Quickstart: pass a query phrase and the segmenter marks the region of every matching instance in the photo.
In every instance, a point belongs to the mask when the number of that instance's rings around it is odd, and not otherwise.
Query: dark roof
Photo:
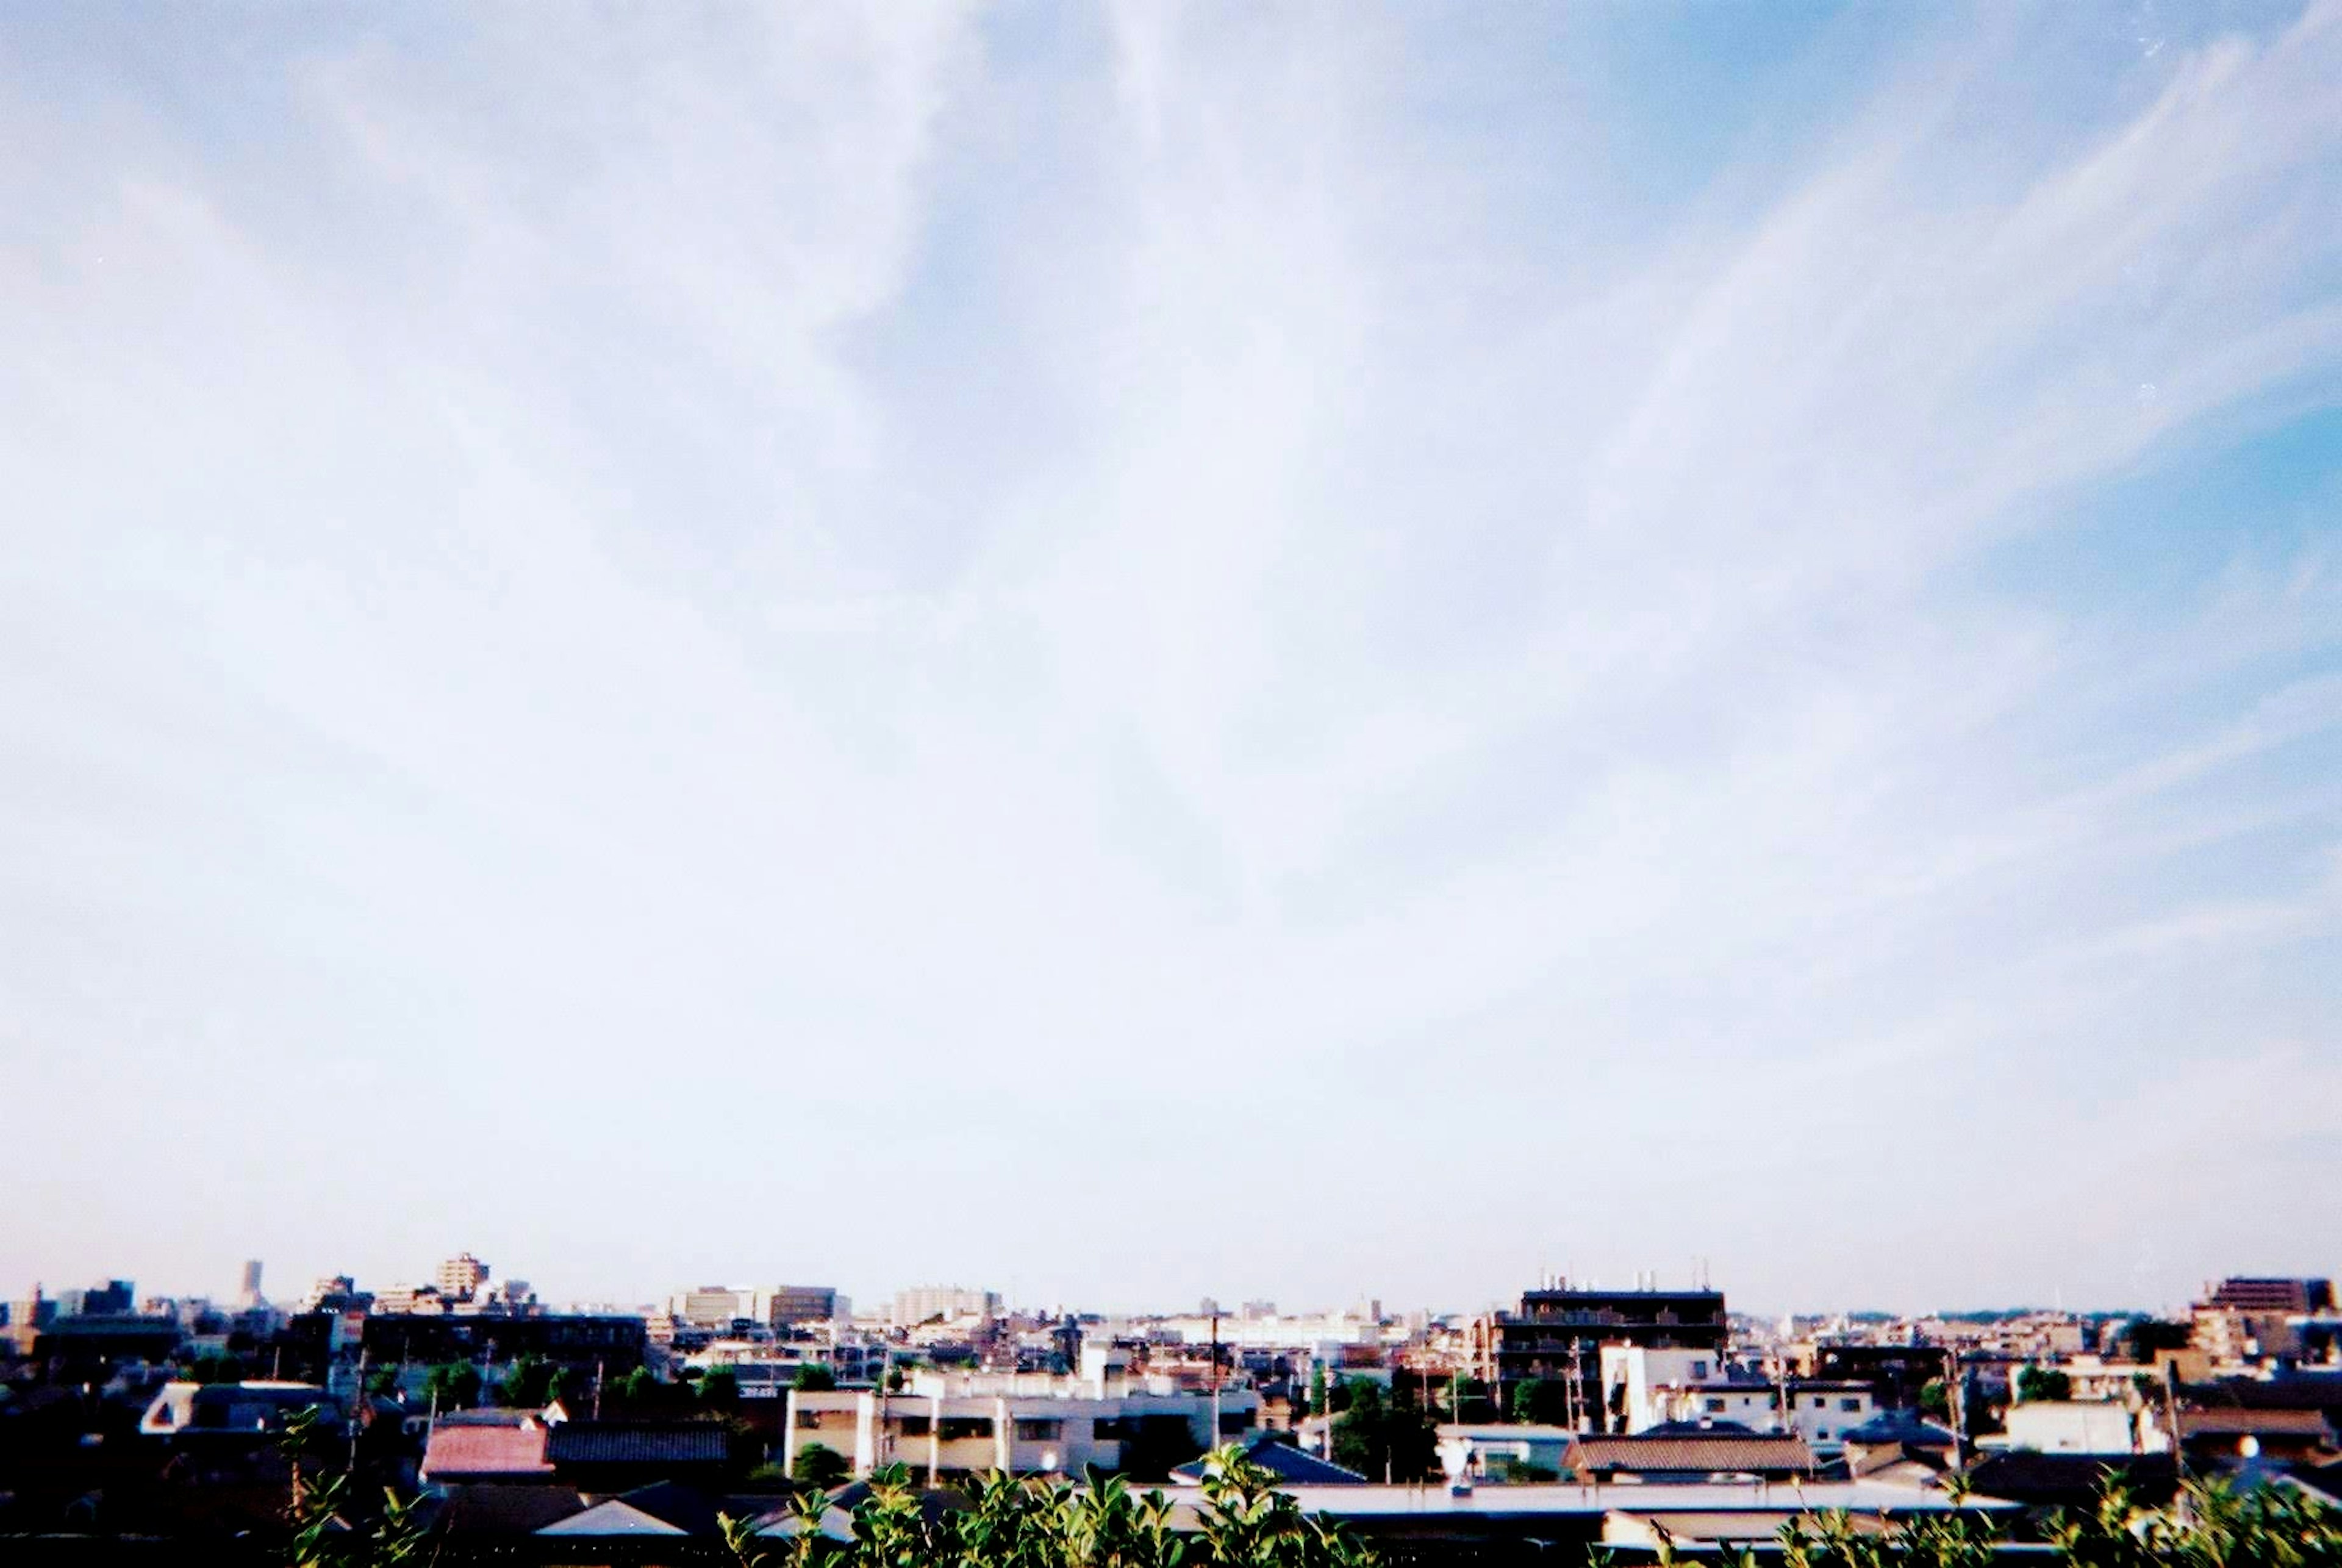
[[[1245,1457],[1285,1483],[1296,1484],[1364,1484],[1367,1476],[1310,1453],[1293,1444],[1273,1440],[1253,1442]],[[1200,1483],[1206,1473],[1209,1460],[1201,1458],[1172,1469],[1173,1479]]]
[[[439,1488],[439,1500],[433,1511],[433,1521],[455,1535],[527,1534],[584,1511],[587,1503],[574,1489],[547,1484],[493,1483],[468,1483]]]
[[[2331,1500],[2342,1503],[2342,1458],[2320,1463],[2296,1463],[2290,1473],[2294,1479]]]
[[[1986,1455],[1967,1472],[1975,1491],[1984,1496],[2034,1505],[2087,1506],[2096,1500],[2109,1474],[2119,1474],[2149,1506],[2167,1503],[2177,1491],[2177,1468],[2169,1454],[2144,1454],[2120,1457],[2010,1451]]]
[[[1855,1445],[1902,1445],[1934,1448],[1950,1448],[1956,1440],[1952,1433],[1907,1411],[1891,1410],[1881,1412],[1872,1419],[1842,1433],[1845,1443]]]
[[[2177,1419],[2183,1436],[2273,1435],[2294,1436],[2322,1440],[2331,1436],[2331,1427],[2323,1413],[2316,1409],[2230,1407],[2207,1410],[2181,1410]]]
[[[1644,1436],[1673,1436],[1715,1434],[1736,1436],[1758,1435],[1755,1429],[1742,1423],[1725,1420],[1704,1421],[1673,1421],[1656,1423],[1636,1435]]]
[[[1574,1441],[1561,1462],[1564,1472],[1636,1472],[1703,1474],[1744,1473],[1790,1473],[1813,1471],[1815,1461],[1801,1437],[1785,1434],[1754,1435],[1712,1433],[1702,1433],[1581,1436]]]
[[[728,1456],[728,1433],[722,1424],[715,1422],[646,1423],[574,1421],[558,1423],[549,1430],[545,1457],[554,1464],[686,1464],[722,1463]]]
[[[2179,1393],[2190,1405],[2200,1408],[2215,1408],[2342,1410],[2342,1377],[2327,1372],[2278,1377],[2267,1380],[2241,1378],[2184,1385]]]
[[[717,1515],[721,1511],[712,1499],[692,1488],[671,1482],[659,1482],[619,1494],[616,1500],[693,1535],[718,1533]]]

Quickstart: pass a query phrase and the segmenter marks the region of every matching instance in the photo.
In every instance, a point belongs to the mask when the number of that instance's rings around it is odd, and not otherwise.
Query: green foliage
[[[2015,1392],[2019,1402],[2045,1401],[2062,1402],[2071,1398],[2072,1387],[2070,1377],[2061,1370],[2027,1365],[2019,1371]]]
[[[834,1370],[828,1365],[816,1363],[805,1363],[798,1366],[793,1379],[793,1387],[799,1392],[829,1392],[836,1387]]]
[[[1794,1519],[1780,1531],[1782,1568],[1991,1568],[1997,1541],[1989,1524],[1967,1514],[1929,1514],[1905,1522],[1882,1517],[1857,1520],[1843,1511],[1832,1511],[1809,1519]]]
[[[515,1409],[538,1409],[550,1403],[556,1368],[541,1357],[531,1354],[523,1356],[513,1363],[496,1387],[496,1401],[500,1405]]]
[[[1312,1415],[1323,1416],[1329,1413],[1329,1391],[1326,1369],[1324,1362],[1313,1362],[1309,1383],[1308,1410]]]
[[[739,1398],[737,1374],[729,1369],[717,1367],[707,1372],[698,1382],[697,1395],[702,1404],[716,1410],[730,1410],[737,1405]]]
[[[1436,1425],[1406,1390],[1395,1390],[1388,1397],[1376,1383],[1361,1379],[1351,1382],[1347,1406],[1333,1422],[1332,1455],[1334,1462],[1358,1472],[1373,1481],[1413,1482],[1426,1479],[1437,1470]]]
[[[242,1359],[231,1353],[207,1353],[195,1358],[189,1369],[189,1380],[203,1384],[233,1383],[243,1380],[245,1371]]]
[[[843,1483],[848,1477],[850,1468],[845,1457],[822,1443],[808,1442],[799,1449],[792,1467],[793,1479],[803,1484],[822,1489],[834,1488]]]
[[[740,1568],[1372,1568],[1372,1558],[1341,1531],[1303,1515],[1292,1499],[1276,1489],[1273,1477],[1229,1446],[1210,1455],[1196,1534],[1173,1530],[1174,1504],[1159,1490],[1136,1494],[1125,1478],[1092,1469],[1078,1486],[994,1472],[969,1484],[967,1507],[926,1519],[905,1466],[888,1465],[873,1473],[866,1499],[853,1511],[851,1541],[835,1541],[820,1533],[831,1500],[819,1488],[808,1487],[792,1503],[787,1548],[779,1553],[734,1523],[725,1525],[726,1544]]]
[[[1498,1477],[1503,1483],[1517,1484],[1556,1482],[1559,1479],[1558,1472],[1552,1467],[1520,1459],[1508,1457],[1499,1462]]]
[[[365,1381],[365,1391],[368,1395],[387,1396],[395,1393],[399,1388],[400,1372],[396,1366],[381,1366],[369,1369]]]
[[[478,1403],[484,1382],[478,1368],[468,1363],[450,1363],[434,1366],[426,1375],[425,1396],[442,1410],[467,1409]]]
[[[1511,1418],[1516,1423],[1566,1426],[1569,1423],[1568,1383],[1563,1379],[1527,1379],[1515,1385],[1510,1405]]]
[[[418,1512],[420,1498],[402,1500],[395,1491],[385,1487],[379,1511],[370,1518],[353,1518],[352,1475],[330,1469],[329,1452],[339,1445],[329,1442],[315,1410],[307,1408],[289,1417],[278,1443],[292,1470],[286,1517],[288,1534],[285,1561],[289,1568],[396,1568],[420,1560],[426,1537]]]
[[[2069,1568],[2327,1568],[2342,1562],[2342,1511],[2293,1487],[2265,1486],[2241,1492],[2221,1479],[2188,1483],[2176,1508],[2163,1513],[2143,1509],[2130,1491],[2111,1479],[2093,1509],[2077,1513],[2060,1513],[2050,1525],[2050,1539]]]

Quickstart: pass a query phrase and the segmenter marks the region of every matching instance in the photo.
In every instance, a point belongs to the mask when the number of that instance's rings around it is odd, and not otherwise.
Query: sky
[[[129,1275],[146,1292],[231,1293],[248,1257],[282,1295],[335,1271],[386,1286],[467,1248],[552,1300],[637,1302],[706,1281],[988,1285],[1028,1304],[1186,1308],[1200,1298],[1476,1310],[1540,1279],[1713,1281],[1747,1308],[2176,1305],[2214,1275],[2342,1270],[2342,5],[955,6],[24,6],[0,15],[0,1295]]]

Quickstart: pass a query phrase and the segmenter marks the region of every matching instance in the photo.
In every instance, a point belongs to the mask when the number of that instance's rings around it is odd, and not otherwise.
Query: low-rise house
[[[279,1433],[296,1412],[314,1410],[329,1427],[342,1425],[341,1407],[325,1390],[311,1383],[268,1381],[202,1384],[191,1382],[170,1382],[151,1400],[138,1426],[143,1435],[177,1439],[265,1438]]]
[[[1444,1471],[1452,1480],[1497,1483],[1557,1480],[1562,1474],[1566,1453],[1577,1434],[1564,1427],[1545,1424],[1446,1423],[1436,1428],[1437,1450]]]
[[[1576,1437],[1562,1459],[1563,1474],[1596,1482],[1636,1482],[1786,1481],[1812,1475],[1817,1468],[1814,1454],[1806,1443],[1797,1435],[1689,1431],[1671,1433]]]
[[[1162,1472],[1229,1439],[1240,1439],[1257,1429],[1261,1399],[1255,1389],[1231,1387],[1214,1392],[1182,1389],[1174,1379],[1124,1375],[1057,1376],[1046,1373],[949,1372],[924,1367],[914,1372],[906,1391],[789,1391],[783,1429],[783,1451],[794,1457],[809,1443],[835,1451],[858,1477],[885,1463],[905,1463],[935,1483],[997,1469],[1014,1473],[1079,1473],[1086,1466]]]
[[[489,1416],[493,1419],[441,1418],[430,1430],[418,1474],[424,1483],[552,1482],[555,1473],[547,1451],[552,1425],[535,1412],[463,1413],[468,1416]]]
[[[645,1422],[575,1420],[554,1423],[547,1432],[546,1454],[557,1481],[590,1493],[615,1493],[660,1482],[674,1482],[712,1490],[721,1486],[731,1463],[730,1434],[725,1424],[716,1421]]]
[[[1985,1440],[1985,1445],[2053,1454],[2125,1455],[2164,1449],[2162,1434],[2144,1432],[2129,1406],[2113,1402],[2024,1401],[2011,1406],[2005,1416],[2005,1434],[1997,1441]]]

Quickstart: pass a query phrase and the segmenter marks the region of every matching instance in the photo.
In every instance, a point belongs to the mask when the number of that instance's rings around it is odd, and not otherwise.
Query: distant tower
[[[490,1276],[489,1265],[466,1252],[442,1263],[438,1271],[436,1283],[442,1296],[453,1300],[472,1300],[480,1297]]]
[[[246,1304],[259,1304],[263,1300],[263,1262],[255,1259],[248,1261],[244,1264],[242,1295]]]

